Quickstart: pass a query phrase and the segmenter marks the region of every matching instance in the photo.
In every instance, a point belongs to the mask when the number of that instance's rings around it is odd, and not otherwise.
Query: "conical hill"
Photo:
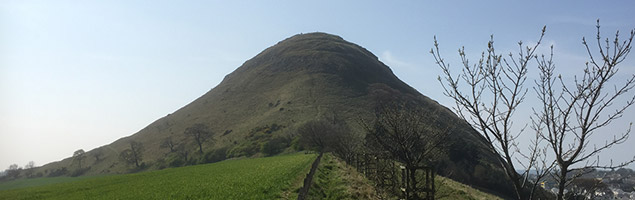
[[[467,184],[497,191],[508,190],[503,175],[495,162],[494,155],[484,150],[484,139],[446,108],[426,97],[396,77],[388,66],[379,61],[377,57],[362,47],[344,40],[338,36],[322,33],[311,33],[292,36],[266,49],[226,76],[221,83],[194,101],[171,114],[157,120],[133,135],[118,140],[110,144],[88,152],[85,161],[91,168],[83,174],[126,173],[131,167],[122,162],[118,155],[125,149],[130,148],[129,142],[133,140],[143,144],[143,161],[147,170],[187,164],[174,161],[176,156],[166,147],[161,147],[166,138],[171,138],[176,147],[180,145],[190,152],[190,158],[200,159],[188,162],[213,161],[225,158],[261,156],[274,153],[294,151],[295,140],[297,128],[308,121],[326,118],[336,118],[349,124],[352,130],[361,133],[360,119],[372,120],[374,101],[372,93],[385,90],[398,95],[409,95],[420,100],[420,106],[439,114],[446,126],[453,126],[452,145],[448,146],[450,152],[444,160],[440,173]],[[184,134],[185,129],[197,123],[205,124],[215,133],[213,139],[203,144],[206,155],[198,155],[198,145]],[[76,169],[71,157],[62,161],[49,164],[41,168],[45,175],[65,167],[70,173]],[[273,140],[287,137],[290,141],[268,149],[264,146]],[[91,155],[98,151],[104,152],[99,161]]]

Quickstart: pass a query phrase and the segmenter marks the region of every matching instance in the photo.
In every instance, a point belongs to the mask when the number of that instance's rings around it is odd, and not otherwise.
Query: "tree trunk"
[[[410,179],[410,183],[409,186],[410,186],[409,190],[411,190],[412,198],[410,198],[414,200],[418,200],[420,199],[417,192],[417,188],[416,173],[416,168],[412,167],[411,167],[407,169],[409,172]]]
[[[139,160],[136,150],[137,149],[132,148],[133,152],[133,157],[135,162],[135,166],[138,168],[139,168],[139,164],[138,160]]]
[[[527,199],[527,197],[523,196],[523,194],[522,192],[524,188],[523,189],[522,185],[519,185],[519,181],[513,181],[514,186],[515,188],[515,192],[517,196],[518,199],[521,200]],[[519,177],[517,176],[512,176],[514,177],[510,177],[510,178],[518,180]]]
[[[201,155],[203,154],[202,145],[202,143],[198,142],[199,147],[199,151]]]
[[[431,200],[435,199],[435,185],[434,183],[435,179],[435,175],[434,168],[432,167],[425,167],[424,170],[426,179],[425,180],[426,182],[424,187],[426,195],[425,199]]]
[[[560,179],[558,183],[558,189],[557,200],[563,200],[564,198],[564,191],[566,182],[566,178],[567,172],[568,167],[564,168],[561,168],[560,177]]]

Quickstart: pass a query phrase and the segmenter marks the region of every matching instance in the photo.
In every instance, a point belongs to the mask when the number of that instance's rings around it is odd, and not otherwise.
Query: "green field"
[[[107,176],[78,179],[57,180],[44,178],[27,180],[18,183],[24,188],[4,190],[0,191],[0,199],[281,199],[285,191],[293,190],[292,185],[297,184],[308,170],[316,155],[312,154],[294,154],[288,155],[264,158],[232,160],[211,164],[184,167],[132,174]],[[4,187],[15,187],[15,183],[4,183]],[[46,183],[51,182],[65,182],[63,183]],[[35,185],[41,186],[28,187]]]
[[[25,179],[13,180],[15,181],[0,182],[0,192],[4,190],[17,189],[22,188],[39,186],[55,184],[69,182],[95,178],[100,176],[91,176],[71,177],[67,177],[55,177],[41,178]]]

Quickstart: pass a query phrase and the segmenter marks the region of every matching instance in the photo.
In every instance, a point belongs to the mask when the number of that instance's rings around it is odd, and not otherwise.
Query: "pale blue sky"
[[[210,1],[50,1],[0,1],[0,170],[15,162],[21,166],[32,160],[40,165],[70,156],[77,149],[90,150],[136,132],[155,120],[172,112],[192,101],[218,84],[224,76],[261,51],[294,34],[319,31],[339,35],[372,51],[403,80],[424,94],[448,106],[454,106],[440,91],[436,78],[440,72],[429,53],[433,36],[437,35],[446,59],[456,65],[458,60],[456,50],[463,44],[475,61],[491,35],[495,35],[497,50],[515,50],[518,39],[528,42],[536,41],[543,24],[549,27],[544,43],[555,45],[558,65],[563,72],[579,70],[586,58],[580,40],[583,35],[594,39],[596,18],[601,18],[604,33],[609,37],[617,30],[627,32],[635,27],[635,1],[406,1],[386,3],[382,1]],[[607,153],[606,158],[626,159],[634,153],[635,137]],[[635,54],[624,63],[622,73],[635,73]],[[615,126],[622,131],[635,115],[629,114]]]

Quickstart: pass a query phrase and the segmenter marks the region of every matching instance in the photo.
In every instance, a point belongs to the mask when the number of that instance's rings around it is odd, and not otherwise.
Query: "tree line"
[[[356,125],[361,126],[363,133],[353,132],[348,124],[336,117],[319,119],[307,122],[298,128],[300,143],[310,150],[321,152],[330,152],[343,160],[350,165],[356,167],[370,179],[375,181],[378,186],[387,193],[407,199],[420,199],[433,197],[436,190],[434,186],[434,163],[443,155],[447,145],[452,144],[448,141],[451,131],[439,122],[438,110],[430,110],[421,106],[422,100],[412,95],[402,93],[383,84],[375,84],[368,89],[375,100],[373,119],[358,119]],[[397,172],[398,166],[402,166],[401,173]]]
[[[97,148],[88,153],[82,149],[75,150],[71,158],[70,166],[52,170],[47,170],[48,176],[58,176],[62,175],[79,176],[90,170],[91,166],[86,163],[86,159],[90,157],[94,158],[93,165],[103,161],[105,153],[103,148]],[[143,161],[145,149],[143,143],[131,139],[127,144],[129,147],[118,153],[118,160],[128,166],[133,166],[133,171],[142,170],[148,166]],[[210,130],[208,126],[200,123],[196,123],[186,129],[183,133],[186,137],[191,139],[197,145],[199,154],[204,157],[204,151],[203,146],[206,142],[213,141],[212,138],[214,132]],[[22,177],[28,178],[41,177],[45,175],[41,172],[34,174],[36,168],[35,164],[32,160],[22,168],[15,164],[10,165],[4,172],[3,176],[0,176],[0,180],[10,180]],[[178,161],[171,164],[174,166],[180,166],[186,164],[196,164],[188,157],[190,154],[184,143],[178,145],[171,137],[167,137],[161,143],[160,148],[169,148],[168,154],[172,153],[177,155]],[[219,161],[218,157],[215,161]]]
[[[169,165],[174,166],[181,166],[185,164],[193,164],[191,158],[191,154],[185,143],[177,143],[170,135],[161,141],[160,148],[170,150],[164,155],[168,156],[172,156],[173,160]],[[198,153],[201,158],[204,158],[205,153],[203,145],[208,142],[213,142],[213,137],[215,133],[206,125],[202,123],[195,123],[184,130],[183,134],[194,142],[198,148]],[[137,171],[148,166],[143,161],[144,145],[141,143],[134,140],[129,142],[129,148],[119,153],[119,158],[128,165],[133,165]],[[162,158],[158,162],[165,162]],[[166,167],[162,165],[161,167]]]
[[[19,165],[17,164],[12,164],[1,174],[0,179],[1,180],[10,180],[19,178],[20,174],[25,174],[23,175],[29,178],[40,177],[43,175],[39,174],[35,174],[35,163],[34,161],[30,161],[23,167],[19,167]]]

